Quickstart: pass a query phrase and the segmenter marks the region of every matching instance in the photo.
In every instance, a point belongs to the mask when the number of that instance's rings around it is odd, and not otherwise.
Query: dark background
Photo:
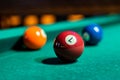
[[[56,14],[70,14],[74,13],[89,14],[99,14],[116,13],[120,13],[120,0],[0,0],[0,14],[26,14],[30,13],[41,14],[49,13]]]

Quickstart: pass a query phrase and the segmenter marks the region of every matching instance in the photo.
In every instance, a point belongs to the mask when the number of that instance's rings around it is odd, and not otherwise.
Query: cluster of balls
[[[83,29],[82,33],[82,37],[81,35],[74,31],[69,30],[61,32],[61,33],[56,36],[58,37],[56,37],[53,45],[54,51],[57,56],[61,61],[68,62],[72,62],[77,60],[77,58],[79,58],[83,52],[85,44],[94,45],[96,45],[101,41],[102,37],[102,28],[97,24],[91,24],[87,26]],[[47,40],[47,37],[45,32],[42,28],[35,26],[28,28],[25,33],[24,38],[24,43],[28,48],[33,49],[38,49],[44,46]]]

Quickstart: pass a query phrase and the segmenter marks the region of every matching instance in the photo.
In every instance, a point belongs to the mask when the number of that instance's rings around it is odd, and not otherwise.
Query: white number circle
[[[67,35],[65,38],[65,42],[69,45],[74,45],[77,41],[76,37],[73,35]]]

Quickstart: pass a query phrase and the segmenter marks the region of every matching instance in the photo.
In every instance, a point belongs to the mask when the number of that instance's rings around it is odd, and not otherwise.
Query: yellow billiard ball
[[[27,27],[29,28],[25,31],[23,39],[25,46],[30,49],[37,49],[42,48],[45,44],[47,40],[47,36],[44,30],[41,28],[37,26],[30,26],[32,27]]]

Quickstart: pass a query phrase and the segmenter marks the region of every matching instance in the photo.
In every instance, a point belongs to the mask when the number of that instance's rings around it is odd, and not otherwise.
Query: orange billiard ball
[[[43,24],[47,25],[48,24],[52,24],[56,22],[56,18],[55,15],[51,14],[46,14],[42,15],[40,19],[40,23]]]
[[[10,24],[9,17],[7,16],[2,16],[1,19],[1,23],[0,21],[1,25],[0,24],[1,28],[2,29],[6,29],[10,28]]]
[[[30,28],[29,26],[27,30],[26,30],[24,34],[23,41],[26,47],[30,49],[37,49],[42,48],[45,44],[47,40],[47,36],[44,30],[41,28],[37,26],[31,26]]]
[[[25,17],[24,20],[24,25],[27,26],[31,26],[39,24],[38,23],[38,17],[35,15],[29,15]]]
[[[16,27],[14,26],[19,26],[21,23],[21,17],[18,15],[13,15],[9,17],[10,23],[11,26]]]
[[[67,19],[69,20],[67,21],[75,21],[82,20],[84,17],[84,15],[80,14],[70,14],[72,15],[68,15]]]

